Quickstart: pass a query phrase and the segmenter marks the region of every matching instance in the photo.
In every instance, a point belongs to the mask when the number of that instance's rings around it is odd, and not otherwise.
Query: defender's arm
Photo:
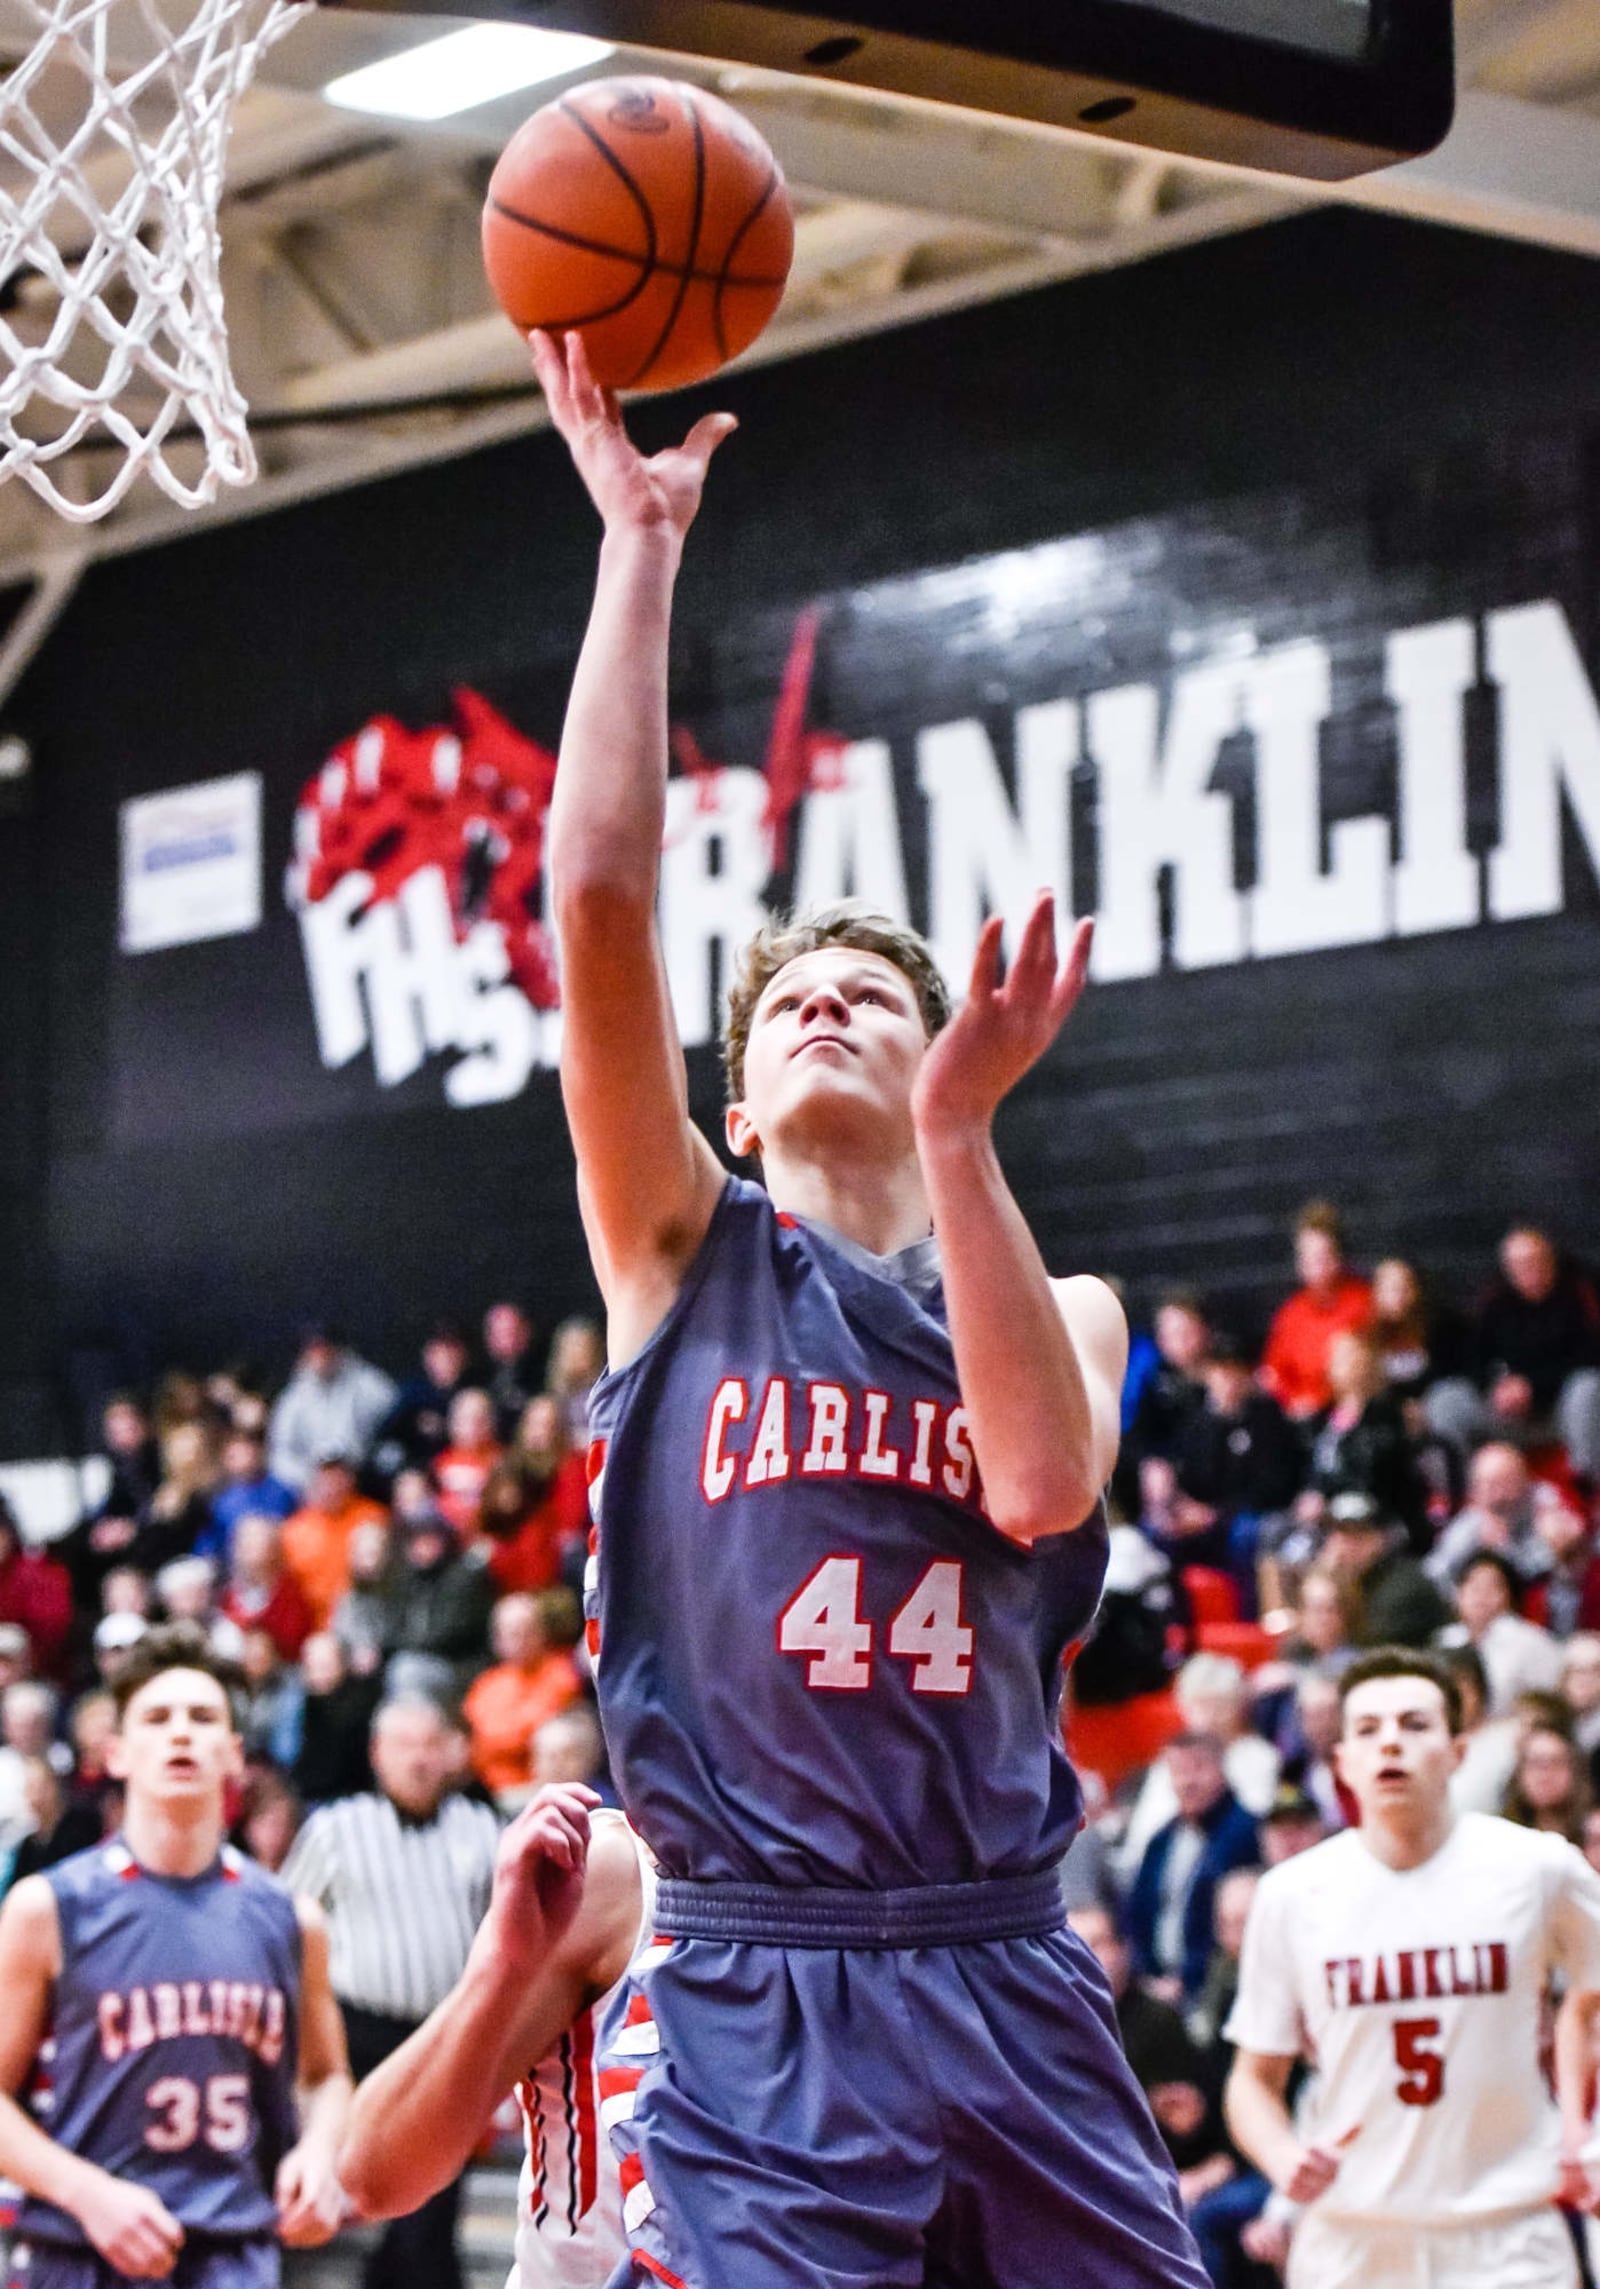
[[[595,1830],[585,1864],[579,1836],[587,1831],[587,1792],[564,1787],[543,1790],[507,1831],[501,1845],[491,1906],[455,1989],[411,2037],[360,2084],[340,2165],[345,2186],[365,2217],[384,2218],[407,2214],[461,2174],[502,2096],[549,2050],[585,2003],[620,1977],[633,1950],[641,1909],[637,1850],[620,1821]]]
[[[658,1324],[707,1228],[724,1180],[715,1156],[689,1120],[685,1076],[654,919],[668,766],[667,674],[671,603],[684,537],[695,516],[710,455],[734,425],[730,416],[707,416],[678,450],[644,458],[629,442],[615,397],[593,385],[579,336],[567,336],[564,352],[546,336],[532,337],[535,367],[552,413],[605,524],[594,602],[569,701],[549,825],[550,897],[561,949],[563,1010],[562,1085],[577,1156],[584,1224],[609,1317],[608,1350],[613,1367],[631,1357]]]
[[[928,1051],[913,1096],[917,1149],[940,1248],[949,1321],[958,1375],[990,1515],[1000,1530],[1023,1543],[1076,1527],[1092,1513],[1116,1458],[1128,1334],[1120,1305],[1102,1281],[1084,1277],[1052,1282],[1001,1170],[992,1135],[993,1115],[1006,1094],[1048,1048],[1083,990],[1093,925],[1079,924],[1066,966],[1058,977],[1052,899],[1045,893],[1035,906],[1004,982],[1000,976],[1000,922],[992,919],[981,934],[966,1003]]]
[[[52,1990],[62,1965],[59,1923],[53,1891],[41,1876],[17,1883],[0,1910],[0,1993],[6,2004],[0,2015],[0,2176],[75,2218],[114,2271],[138,2279],[163,2277],[171,2272],[184,2239],[183,2229],[154,2192],[120,2180],[53,2140],[31,2120],[15,2097],[32,2070],[48,2028]]]

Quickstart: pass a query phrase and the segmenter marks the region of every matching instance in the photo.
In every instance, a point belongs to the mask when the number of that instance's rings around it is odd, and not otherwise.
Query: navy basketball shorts
[[[280,2289],[281,2247],[271,2236],[225,2239],[192,2235],[180,2251],[173,2272],[163,2278],[166,2289]],[[11,2289],[120,2289],[127,2277],[117,2272],[93,2250],[20,2240],[12,2246]]]
[[[611,2289],[639,2289],[644,2274],[679,2289],[1052,2289],[1208,2289],[1165,2150],[1120,2046],[1109,1987],[1086,1945],[1062,1928],[946,1944],[772,1944],[699,1935],[658,1940],[612,2005],[599,2038],[601,2111],[618,2158],[631,2257],[612,2276]],[[664,1898],[733,1887],[662,1884]]]

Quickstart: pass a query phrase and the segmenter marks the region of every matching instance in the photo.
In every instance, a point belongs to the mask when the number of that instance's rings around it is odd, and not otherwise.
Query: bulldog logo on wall
[[[392,1087],[415,1073],[430,1053],[458,1053],[443,1079],[447,1100],[458,1107],[500,1102],[518,1095],[535,1064],[548,1061],[541,1032],[559,1000],[553,938],[541,914],[545,824],[555,777],[556,757],[517,730],[475,692],[454,693],[454,725],[410,731],[391,717],[376,717],[340,746],[305,786],[297,808],[286,894],[299,919],[319,1049],[324,1066],[342,1067],[371,1044],[377,1081]]]
[[[415,1074],[431,1054],[456,1053],[443,1078],[447,1102],[460,1108],[502,1102],[518,1096],[536,1067],[554,1067],[559,1057],[559,979],[555,937],[542,912],[545,837],[557,759],[468,688],[453,694],[454,724],[411,731],[392,717],[376,717],[338,748],[301,790],[285,893],[299,923],[321,1062],[339,1069],[370,1047],[378,1084],[392,1088]],[[758,895],[785,860],[791,819],[806,794],[835,784],[845,742],[805,724],[820,613],[801,614],[781,680],[763,772],[731,771],[705,757],[690,730],[675,726],[671,742],[680,773],[669,786],[664,858],[663,929],[691,983],[673,982],[685,1044],[707,1040],[715,1018],[693,976],[713,938],[726,947],[750,934],[762,915]],[[708,849],[734,824],[742,830],[743,865],[724,876],[722,902],[708,892]]]

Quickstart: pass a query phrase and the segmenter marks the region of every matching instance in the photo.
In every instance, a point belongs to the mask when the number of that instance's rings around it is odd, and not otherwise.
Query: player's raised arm
[[[381,2219],[408,2214],[461,2174],[500,2101],[556,2041],[585,2002],[619,1976],[632,1949],[641,1911],[636,1847],[620,1822],[606,1823],[591,1839],[587,1813],[596,1799],[587,1788],[564,1784],[543,1788],[510,1826],[500,1844],[491,1903],[458,1984],[416,2032],[360,2084],[339,2166],[344,2187],[363,2216]]]
[[[1026,1542],[1077,1526],[1092,1512],[1115,1461],[1127,1336],[1121,1305],[1104,1283],[1088,1277],[1052,1282],[1001,1170],[991,1127],[1000,1102],[1052,1044],[1084,988],[1093,925],[1080,922],[1064,966],[1058,971],[1053,902],[1046,893],[1035,905],[1005,977],[1001,976],[1001,923],[992,918],[980,936],[966,1003],[928,1048],[913,1096],[917,1151],[940,1248],[951,1338],[989,1513],[1004,1532]]]
[[[580,338],[569,334],[562,346],[538,334],[531,338],[536,369],[550,408],[604,524],[594,603],[568,706],[550,822],[550,894],[562,957],[564,1098],[577,1154],[585,1225],[610,1320],[608,1349],[615,1367],[640,1346],[663,1315],[708,1225],[723,1179],[714,1155],[689,1120],[683,1066],[654,919],[668,770],[667,672],[671,601],[684,538],[698,509],[709,458],[734,425],[731,416],[705,416],[677,449],[646,458],[630,443],[615,397],[593,384]]]
[[[171,2273],[184,2240],[183,2228],[154,2191],[121,2180],[51,2138],[31,2120],[15,2097],[34,2065],[48,2029],[51,1990],[61,1971],[60,1930],[54,1895],[41,1876],[16,1884],[0,1912],[0,2143],[0,2176],[75,2218],[94,2247],[115,2273],[134,2279],[161,2278]]]

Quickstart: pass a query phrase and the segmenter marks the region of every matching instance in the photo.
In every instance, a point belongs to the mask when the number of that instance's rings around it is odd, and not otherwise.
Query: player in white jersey
[[[595,2065],[595,2028],[622,1981],[648,1959],[653,1939],[654,1868],[645,1849],[621,1815],[598,1810],[593,1792],[573,1783],[543,1787],[501,1840],[491,1904],[458,1984],[424,2024],[358,2088],[340,2161],[342,2183],[364,2217],[404,2216],[461,2173],[506,2094],[516,2087],[528,2139],[519,2191],[515,2262],[507,2289],[602,2289],[626,2254],[620,2180],[607,2129],[610,2115],[630,2094],[607,2095]]]
[[[1563,2163],[1560,2123],[1540,2066],[1540,2008],[1553,1973],[1585,2000],[1600,1989],[1600,1878],[1566,1840],[1481,1814],[1453,1815],[1447,1785],[1461,1755],[1459,1699],[1451,1672],[1430,1656],[1392,1648],[1361,1657],[1343,1676],[1338,1771],[1360,1807],[1360,1824],[1271,1871],[1261,1881],[1246,1930],[1237,2000],[1225,2031],[1238,2050],[1226,2101],[1233,2137],[1283,2193],[1306,2206],[1290,2248],[1289,2289],[1574,2289],[1578,2278],[1571,2236],[1554,2202],[1573,2182]],[[1294,2124],[1284,2100],[1289,2074],[1301,2056],[1318,2069],[1309,2123]]]

